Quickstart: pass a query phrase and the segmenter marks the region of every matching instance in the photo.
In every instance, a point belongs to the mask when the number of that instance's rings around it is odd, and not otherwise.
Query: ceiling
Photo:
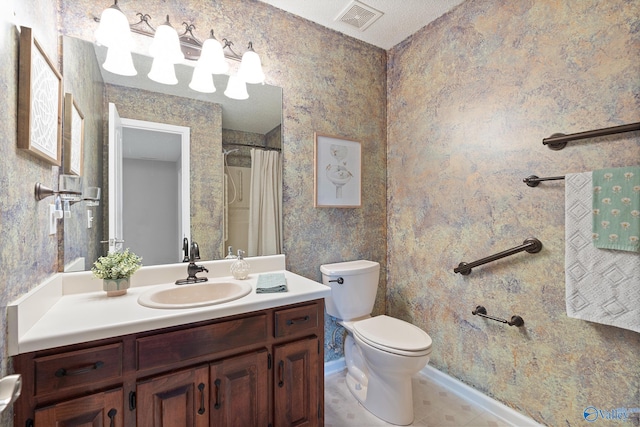
[[[332,0],[259,0],[278,8],[383,49],[388,50],[464,1],[463,0]],[[346,13],[346,19],[336,19],[341,17]]]

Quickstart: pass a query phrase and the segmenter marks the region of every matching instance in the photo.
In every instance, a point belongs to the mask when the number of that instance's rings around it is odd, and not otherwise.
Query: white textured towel
[[[640,253],[595,248],[592,241],[592,185],[591,172],[585,173],[567,174],[565,178],[565,259],[566,309],[569,317],[605,324],[640,332]]]

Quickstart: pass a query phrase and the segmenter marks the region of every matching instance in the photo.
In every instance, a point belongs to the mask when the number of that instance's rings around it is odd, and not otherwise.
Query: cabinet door
[[[208,366],[203,366],[153,378],[147,381],[138,383],[136,392],[137,408],[136,418],[138,427],[173,427],[177,426],[198,427],[204,427],[209,425],[209,418],[207,402],[209,401],[209,387]]]
[[[70,427],[93,426],[123,427],[123,393],[122,389],[118,389],[110,391],[98,393],[64,402],[46,408],[40,409],[35,411],[35,426],[63,426]]]
[[[269,418],[268,403],[268,351],[264,349],[259,351],[226,359],[211,365],[211,426],[237,427],[267,426]]]
[[[319,416],[319,364],[319,340],[316,336],[273,347],[275,364],[274,369],[274,427],[295,426],[316,426],[320,425]]]

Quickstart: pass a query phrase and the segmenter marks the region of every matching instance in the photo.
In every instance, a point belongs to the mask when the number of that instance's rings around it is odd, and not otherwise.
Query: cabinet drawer
[[[267,320],[266,313],[254,316],[226,321],[218,323],[150,336],[136,339],[136,345],[139,370],[149,369],[208,355],[253,344],[262,344],[267,338]]]
[[[318,314],[319,310],[317,304],[312,304],[299,307],[275,311],[275,337],[285,337],[302,333],[316,329],[318,325]]]
[[[85,386],[109,379],[116,379],[122,375],[122,359],[123,347],[121,343],[97,347],[34,359],[35,379],[35,394],[39,395],[51,392],[58,392],[64,389],[79,386]]]

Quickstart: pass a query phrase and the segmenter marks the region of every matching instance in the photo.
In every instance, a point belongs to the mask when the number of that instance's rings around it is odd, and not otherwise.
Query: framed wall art
[[[314,168],[314,207],[355,208],[361,206],[361,144],[356,141],[315,133]]]
[[[62,89],[62,77],[33,36],[31,28],[21,26],[20,40],[18,100],[18,148],[23,149],[55,165],[61,166],[61,157]]]
[[[72,94],[66,93],[64,99],[64,124],[63,128],[64,140],[64,173],[81,176],[83,167],[84,130],[84,116],[78,106]]]

